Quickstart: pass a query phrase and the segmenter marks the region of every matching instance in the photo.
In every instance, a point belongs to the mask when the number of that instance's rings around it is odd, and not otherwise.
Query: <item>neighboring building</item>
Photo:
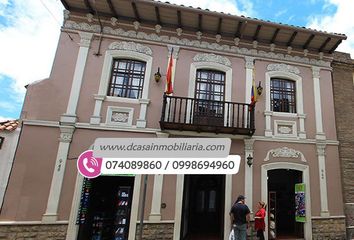
[[[9,178],[12,167],[16,149],[20,133],[21,128],[19,128],[19,121],[15,120],[7,120],[9,121],[0,122],[0,211],[2,206],[2,205],[6,188],[8,183]]]
[[[21,138],[0,216],[0,234],[6,239],[30,237],[37,239],[102,239],[114,239],[135,239],[138,227],[138,210],[142,181],[141,175],[129,176],[101,177],[88,181],[77,173],[76,160],[81,153],[91,147],[97,137],[129,138],[152,137],[227,137],[232,139],[231,153],[241,155],[240,173],[233,175],[161,175],[149,176],[145,212],[144,239],[228,239],[230,227],[229,210],[238,195],[243,193],[252,212],[256,210],[257,201],[268,202],[267,237],[306,239],[345,239],[345,218],[343,209],[339,154],[332,85],[332,53],[346,36],[249,18],[153,1],[109,0],[105,1],[61,0],[67,10],[52,71],[49,79],[29,85],[21,117],[23,121]],[[305,210],[304,223],[295,221],[295,186],[303,182],[305,199],[302,206]],[[166,70],[171,53],[174,60],[173,71],[173,96],[164,96]],[[252,84],[253,80],[264,88],[255,107],[250,105]],[[121,208],[114,203],[123,191],[129,196],[128,207]],[[156,83],[154,76],[159,67],[163,79]]]
[[[334,61],[332,62],[333,72],[333,82],[334,100],[336,115],[337,135],[340,142],[339,153],[340,153],[342,177],[344,207],[346,216],[347,232],[347,239],[354,239],[354,160],[353,156],[354,148],[354,129],[353,125],[354,117],[353,115],[354,111],[354,60],[350,58],[350,55],[345,53],[335,52],[334,55]]]

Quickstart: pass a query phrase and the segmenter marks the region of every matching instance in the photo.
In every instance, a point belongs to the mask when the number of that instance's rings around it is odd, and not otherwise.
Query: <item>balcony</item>
[[[189,98],[185,97],[171,96],[163,95],[163,104],[160,124],[161,130],[197,131],[195,132],[207,132],[253,136],[255,129],[254,115],[255,105],[251,104],[221,101],[208,100]]]

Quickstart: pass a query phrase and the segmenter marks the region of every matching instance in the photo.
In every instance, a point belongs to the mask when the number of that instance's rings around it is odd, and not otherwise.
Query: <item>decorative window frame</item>
[[[210,59],[206,60],[206,54],[203,54],[203,58],[197,57],[202,54],[197,54],[194,58],[194,59],[199,60],[205,59],[205,61],[201,62],[195,62],[191,63],[190,67],[189,84],[188,93],[188,97],[193,98],[194,98],[195,91],[196,79],[197,70],[202,69],[211,70],[215,70],[225,72],[225,84],[224,91],[225,101],[231,101],[232,85],[232,70],[230,61],[225,57],[220,56],[212,54],[209,55],[213,57],[214,58],[208,58]],[[186,115],[187,123],[191,118],[189,109],[193,106],[187,106],[188,111],[187,112],[187,117]],[[221,63],[220,58],[226,59],[223,61],[226,65],[219,63],[220,61]],[[227,119],[225,119],[225,124],[226,126]],[[216,60],[214,61],[211,60]]]
[[[106,124],[109,125],[127,126],[132,126],[133,116],[134,112],[134,108],[120,107],[112,106],[108,106],[107,110],[106,119]],[[117,122],[111,121],[111,118],[114,111],[120,111],[118,112],[128,113],[128,119],[126,123],[121,122]]]
[[[90,124],[96,125],[101,123],[101,110],[103,101],[124,103],[133,104],[140,104],[140,112],[139,117],[137,120],[137,128],[145,128],[147,124],[146,117],[147,107],[150,102],[149,98],[149,89],[152,71],[152,63],[153,59],[152,54],[152,50],[147,46],[138,43],[132,42],[126,42],[122,41],[120,42],[114,42],[109,45],[109,49],[106,51],[101,75],[99,89],[98,94],[94,94],[95,104],[94,110],[93,114],[90,119]],[[113,60],[114,58],[126,59],[130,59],[142,61],[146,62],[146,64],[144,80],[142,96],[140,99],[135,99],[111,96],[107,96],[107,93],[111,76],[112,67]]]
[[[265,77],[266,81],[266,111],[268,112],[272,112],[272,115],[277,116],[288,117],[286,116],[292,117],[296,116],[299,114],[303,114],[303,96],[302,79],[301,77],[295,74],[289,72],[279,71],[271,71],[266,73]],[[271,104],[270,97],[271,78],[280,78],[292,81],[295,81],[296,85],[296,107],[297,113],[277,112],[271,111],[270,104]]]
[[[134,99],[119,97],[107,96],[107,93],[111,75],[113,59],[117,58],[118,59],[130,59],[142,61],[146,62],[146,66],[144,80],[143,90],[142,95],[142,99],[147,99],[149,95],[148,93],[151,76],[152,66],[152,57],[143,53],[131,51],[123,50],[107,50],[105,56],[102,71],[99,89],[98,95],[105,95],[107,100],[131,103],[139,103],[139,99]]]
[[[274,137],[273,132],[271,126],[271,122],[272,116],[290,118],[299,118],[299,126],[298,137],[302,139],[306,139],[305,125],[304,122],[306,116],[304,113],[303,86],[302,81],[303,83],[302,77],[296,74],[300,73],[298,69],[294,67],[288,65],[282,64],[269,64],[267,69],[269,70],[265,74],[266,100],[265,105],[266,105],[264,114],[265,116],[265,127],[266,125],[265,134],[266,137]],[[297,113],[275,112],[270,110],[270,106],[271,102],[270,97],[271,78],[280,78],[295,81],[296,85],[296,105]]]

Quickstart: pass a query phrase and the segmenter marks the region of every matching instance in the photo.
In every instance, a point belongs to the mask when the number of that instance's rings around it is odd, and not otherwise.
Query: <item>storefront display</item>
[[[128,240],[130,217],[131,207],[134,179],[134,177],[118,177],[100,177],[90,180],[85,179],[83,186],[79,212],[77,222],[80,226],[79,231],[78,240]]]
[[[268,213],[269,219],[269,225],[268,223],[269,229],[269,239],[276,239],[276,192],[272,191],[270,191],[269,194],[269,202],[268,200],[269,205],[269,209]]]
[[[130,187],[119,187],[118,193],[117,196],[117,209],[115,217],[115,236],[114,240],[124,240],[128,239],[128,232],[130,209],[131,202],[130,193]]]

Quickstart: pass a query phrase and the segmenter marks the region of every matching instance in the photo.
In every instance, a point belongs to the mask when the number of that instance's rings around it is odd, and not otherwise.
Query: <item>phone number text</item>
[[[101,171],[102,175],[127,174],[234,174],[238,172],[240,163],[240,156],[236,155],[231,155],[226,158],[189,159],[181,158],[172,159],[168,158],[150,159],[103,159]]]

